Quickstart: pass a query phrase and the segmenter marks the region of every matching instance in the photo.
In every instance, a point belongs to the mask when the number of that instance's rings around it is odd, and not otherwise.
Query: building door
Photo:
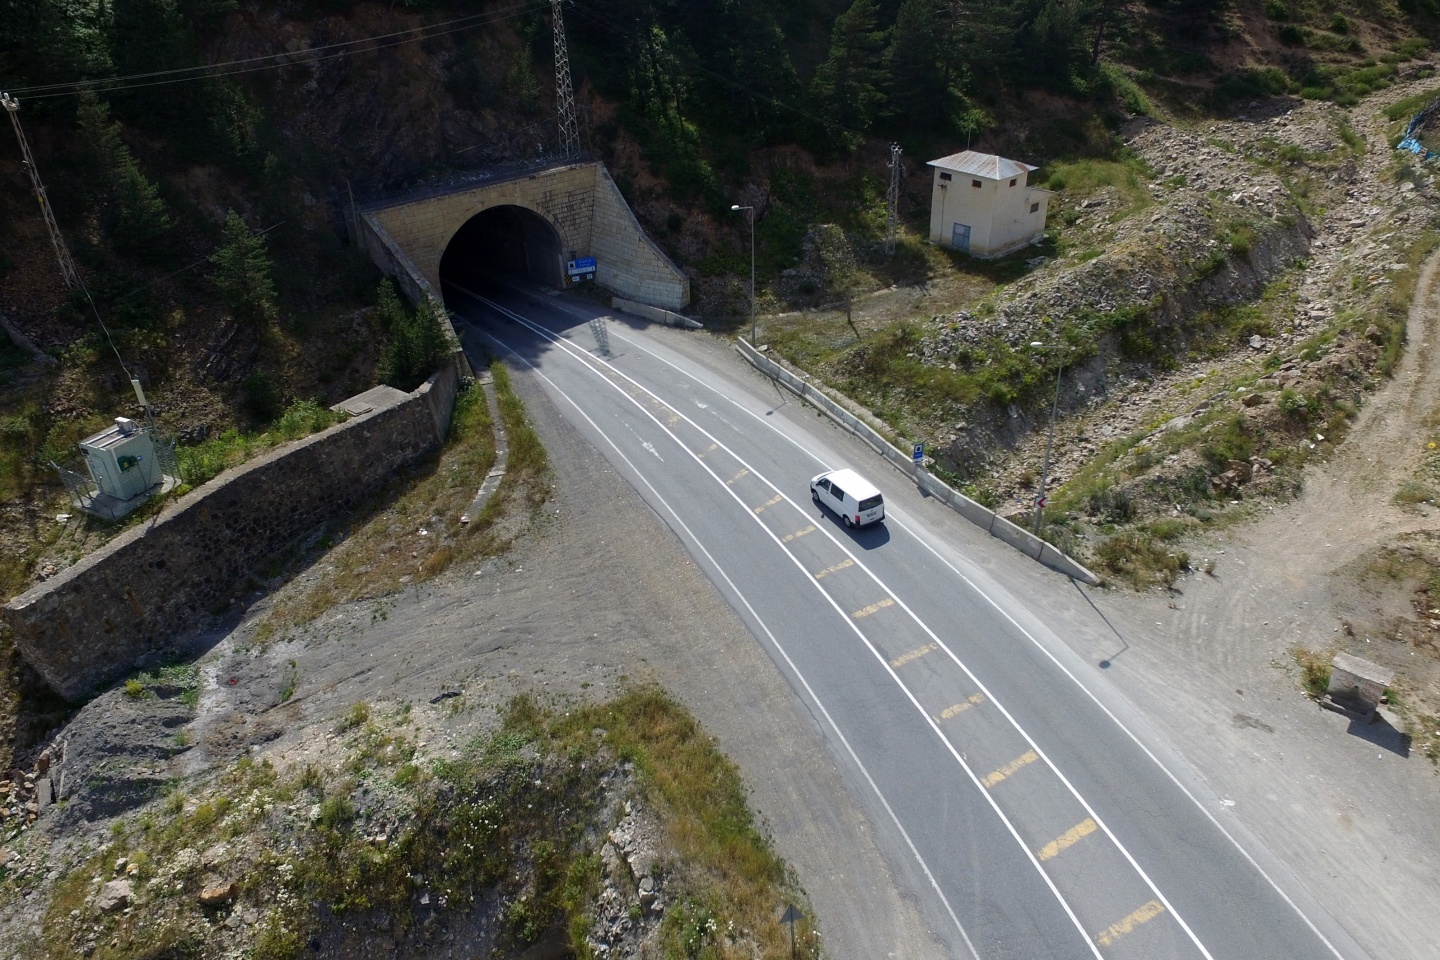
[[[971,227],[957,222],[953,224],[952,237],[952,247],[955,249],[968,252],[970,248],[970,241]]]

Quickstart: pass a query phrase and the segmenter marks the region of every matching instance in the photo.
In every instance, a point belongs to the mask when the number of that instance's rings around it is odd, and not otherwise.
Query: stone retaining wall
[[[447,432],[458,389],[457,367],[447,366],[414,392],[376,403],[371,411],[226,471],[165,510],[157,520],[135,527],[50,580],[15,598],[0,612],[23,656],[56,692],[70,701],[80,701],[168,648],[212,608],[227,602],[236,586],[255,566],[303,533],[353,505],[403,467],[438,449]]]

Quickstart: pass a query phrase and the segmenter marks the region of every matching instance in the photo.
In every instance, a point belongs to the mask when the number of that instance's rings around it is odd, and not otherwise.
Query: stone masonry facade
[[[607,170],[600,163],[578,163],[430,197],[370,209],[360,216],[371,235],[364,243],[387,273],[410,270],[427,280],[432,291],[439,291],[439,263],[452,237],[469,219],[489,208],[511,204],[540,215],[558,233],[562,250],[577,257],[594,256],[597,260],[597,283],[628,299],[672,310],[684,309],[690,298],[689,279],[645,234]]]
[[[447,431],[460,382],[457,365],[448,365],[417,390],[321,432],[272,451],[224,474],[189,494],[153,522],[133,528],[62,573],[12,600],[2,611],[22,655],[57,693],[73,702],[80,701],[166,651],[213,608],[227,602],[236,587],[257,565],[302,534],[357,503],[398,469],[439,448]]]

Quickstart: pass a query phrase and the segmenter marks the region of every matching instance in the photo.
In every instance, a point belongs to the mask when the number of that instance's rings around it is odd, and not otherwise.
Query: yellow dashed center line
[[[1095,939],[1102,946],[1108,946],[1121,937],[1131,932],[1137,927],[1160,915],[1164,912],[1164,908],[1157,900],[1152,900],[1096,935]]]
[[[939,714],[937,719],[942,720],[948,720],[960,714],[978,704],[984,702],[985,698],[983,694],[978,693],[971,696],[966,700],[948,707]]]
[[[768,508],[782,501],[783,497],[779,493],[760,506],[753,509],[756,515],[763,513]]]
[[[789,542],[804,536],[815,531],[814,525],[807,525],[806,527],[793,533],[786,535],[782,538],[784,542]]]
[[[901,655],[891,660],[890,665],[894,668],[898,668],[922,657],[935,650],[939,649],[938,644],[932,642],[924,646]]]
[[[1097,825],[1093,819],[1088,818],[1071,828],[1058,838],[1048,843],[1037,852],[1038,858],[1042,861],[1046,861],[1052,858],[1097,830]]]
[[[850,567],[854,565],[854,561],[848,558],[823,570],[815,574],[815,579],[821,579],[830,574]]]
[[[750,474],[750,471],[747,467],[739,471],[734,477],[727,481],[727,485],[732,485],[744,477]]]
[[[885,598],[853,612],[852,617],[858,619],[869,616],[882,609],[894,605],[894,600],[890,598]]]
[[[986,787],[993,787],[1025,766],[1038,760],[1038,755],[1032,750],[1030,750],[1008,764],[988,774],[982,781]]]

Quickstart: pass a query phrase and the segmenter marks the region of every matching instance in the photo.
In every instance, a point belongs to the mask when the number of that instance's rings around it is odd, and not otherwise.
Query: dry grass
[[[383,495],[383,504],[345,535],[320,563],[321,577],[300,594],[282,600],[260,633],[262,640],[285,626],[309,622],[339,603],[386,595],[436,577],[455,564],[505,552],[551,493],[547,454],[527,419],[502,364],[491,368],[509,450],[504,480],[479,512],[461,523],[482,483],[497,461],[495,427],[482,389],[477,386],[460,394],[448,439],[440,455],[400,479]]]
[[[1332,655],[1308,650],[1300,647],[1295,647],[1290,651],[1300,668],[1302,687],[1310,698],[1318,701],[1325,693],[1328,688],[1332,671],[1331,663]]]

